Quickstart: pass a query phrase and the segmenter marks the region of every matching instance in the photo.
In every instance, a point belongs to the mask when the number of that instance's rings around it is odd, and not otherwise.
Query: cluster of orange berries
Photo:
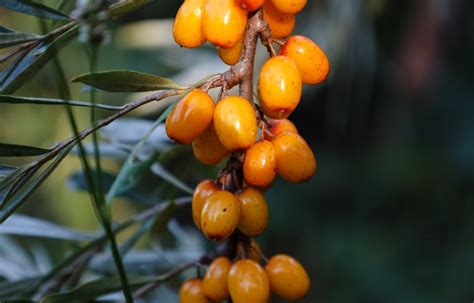
[[[245,237],[256,237],[266,229],[268,222],[268,206],[262,191],[271,186],[277,174],[289,182],[303,182],[313,176],[316,170],[316,158],[306,142],[299,134],[296,127],[287,117],[294,111],[301,99],[303,84],[318,84],[325,80],[329,72],[329,63],[325,54],[317,44],[303,36],[290,36],[295,24],[295,14],[302,10],[308,0],[185,0],[177,14],[173,30],[174,38],[179,45],[190,48],[197,47],[208,41],[217,46],[219,55],[226,64],[234,65],[239,62],[244,43],[244,37],[248,17],[262,9],[263,19],[269,26],[273,40],[288,37],[283,41],[277,41],[281,46],[279,54],[271,57],[261,68],[258,84],[259,106],[241,96],[226,96],[215,103],[205,90],[196,88],[181,99],[166,120],[166,130],[169,137],[182,144],[191,144],[195,157],[204,164],[213,165],[232,155],[217,180],[204,180],[196,187],[192,201],[192,214],[195,225],[210,239],[222,242],[237,231]],[[305,296],[310,286],[308,275],[300,263],[287,255],[277,255],[270,259],[264,268],[247,254],[242,254],[234,264],[226,257],[220,257],[214,260],[203,279],[193,279],[185,282],[180,291],[180,303],[223,301],[230,296],[234,303],[268,302],[270,290],[285,299],[296,300]]]

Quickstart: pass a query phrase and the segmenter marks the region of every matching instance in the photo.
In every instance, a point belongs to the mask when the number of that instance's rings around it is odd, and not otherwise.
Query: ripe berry
[[[278,119],[282,119],[289,116],[297,106],[300,100],[302,92],[302,81],[300,72],[295,64],[288,58],[284,56],[276,56],[269,59],[263,66],[260,73],[259,86],[260,104],[265,114],[271,118]]]
[[[201,162],[208,165],[214,165],[218,163],[222,160],[229,155],[229,151],[225,148],[219,140],[213,123],[211,123],[206,130],[201,133],[198,138],[193,141],[192,146],[193,152],[195,157]]]
[[[295,14],[299,12],[303,9],[307,2],[307,0],[270,0],[279,11],[290,14]]]
[[[257,135],[257,123],[254,109],[251,103],[247,100],[241,97],[233,96],[229,96],[218,102],[214,112],[214,125],[219,139],[226,148],[231,151],[246,149],[253,145],[255,143]]]
[[[289,132],[283,132],[271,141],[274,146],[277,162],[277,171],[280,176],[290,182],[302,182],[307,180],[313,176],[316,170],[316,160],[312,151],[304,139],[297,134]]]
[[[324,52],[317,44],[307,37],[301,36],[290,36],[280,50],[280,54],[288,57],[293,60],[300,71],[303,79],[303,83],[310,84],[317,84],[323,82],[327,78],[330,68],[329,61]]]
[[[259,235],[264,231],[268,224],[268,208],[267,203],[262,193],[259,191],[250,187],[248,187],[239,192],[237,196],[240,201],[241,205],[240,220],[239,218],[238,228],[242,233],[250,237],[254,237]]]
[[[220,190],[220,187],[212,180],[208,179],[200,182],[195,189],[193,194],[192,203],[192,212],[193,220],[197,228],[201,230],[201,218],[202,210],[204,206],[206,199],[215,192]]]
[[[268,119],[267,121],[269,125],[269,127],[266,131],[264,135],[266,140],[271,140],[275,137],[282,133],[282,132],[287,131],[297,134],[298,134],[298,131],[294,123],[287,119],[275,120],[277,119]]]
[[[269,260],[265,268],[272,292],[287,300],[300,300],[307,294],[310,288],[310,281],[308,275],[302,265],[298,261],[291,257],[286,255],[276,255]]]
[[[201,224],[204,234],[210,239],[218,241],[225,239],[234,231],[238,224],[240,215],[240,202],[233,194],[227,191],[217,191],[206,199],[206,201],[202,210],[201,219]]]
[[[283,38],[289,36],[292,32],[295,26],[295,18],[294,14],[288,14],[280,11],[273,5],[271,1],[266,1],[263,7],[263,15],[264,19],[268,24],[271,30],[272,36],[275,38]]]
[[[180,143],[186,144],[190,143],[195,139],[209,126],[212,121],[215,104],[209,95],[198,89],[195,89],[183,98],[183,99],[178,102],[176,106],[169,115],[166,121],[166,130],[169,137]]]
[[[191,279],[184,282],[179,291],[179,302],[182,303],[210,303],[210,302],[205,296],[202,290],[202,281],[199,279]]]
[[[230,65],[234,65],[238,62],[240,58],[243,45],[243,38],[241,38],[233,47],[229,48],[224,48],[218,47],[218,54],[222,61],[227,64]]]
[[[230,269],[232,265],[231,261],[226,257],[219,257],[214,260],[211,264],[207,271],[202,283],[202,289],[206,297],[212,300],[218,302],[225,300],[229,297],[229,292],[227,284],[227,279]]]
[[[203,44],[207,40],[202,29],[202,16],[204,9],[205,0],[186,0],[179,9],[174,22],[173,31],[173,35],[176,42],[181,46],[189,48],[197,47]]]
[[[241,7],[249,12],[254,11],[261,7],[265,1],[266,0],[235,0],[236,3]]]
[[[247,11],[236,4],[234,0],[207,0],[205,6],[203,17],[203,28],[206,38],[215,45],[225,48],[233,47],[243,36],[247,22]]]
[[[270,141],[263,140],[254,144],[251,148],[246,151],[243,168],[244,179],[249,184],[260,187],[267,187],[272,183],[276,175],[277,168],[276,167],[276,158],[274,148]]]
[[[264,303],[268,302],[270,293],[269,290],[269,284],[267,276],[264,269],[257,263],[255,261],[246,259],[237,261],[231,268],[228,278],[228,287],[233,303]]]

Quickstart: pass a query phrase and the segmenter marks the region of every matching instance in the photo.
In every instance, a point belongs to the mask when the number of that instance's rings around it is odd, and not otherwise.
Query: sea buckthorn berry
[[[198,137],[212,122],[215,105],[213,101],[209,95],[198,89],[195,89],[177,103],[176,107],[170,113],[166,121],[166,130],[169,137],[174,140],[180,143],[186,144],[190,143]]]
[[[292,36],[288,38],[280,50],[280,54],[288,57],[293,60],[300,71],[302,76],[303,83],[310,84],[317,84],[326,80],[329,73],[330,67],[329,60],[324,52],[317,44],[307,37],[298,35],[296,36]]]
[[[266,0],[235,0],[235,1],[239,6],[248,11],[254,11],[261,7],[265,1]]]
[[[205,6],[203,17],[203,28],[205,36],[212,44],[225,48],[232,48],[243,36],[247,22],[247,11],[236,4],[234,0],[207,0]]]
[[[214,165],[218,163],[228,156],[230,152],[229,152],[219,140],[213,124],[212,122],[205,131],[201,133],[198,138],[193,141],[192,146],[193,152],[195,157],[201,162],[208,165]]]
[[[194,48],[203,44],[207,40],[202,29],[202,16],[204,9],[205,0],[186,0],[179,9],[174,22],[173,31],[173,35],[176,42],[181,46],[189,48]]]
[[[219,257],[212,262],[205,275],[202,284],[202,289],[206,297],[214,301],[219,302],[224,300],[229,297],[229,292],[227,284],[227,279],[230,269],[232,265],[231,261],[225,257]]]
[[[287,300],[300,300],[307,294],[310,288],[310,280],[307,273],[303,267],[298,261],[291,257],[286,255],[276,255],[269,260],[265,268],[272,292]]]
[[[269,129],[268,127],[264,135],[266,140],[271,140],[275,137],[282,133],[282,132],[287,131],[297,134],[298,134],[298,131],[294,123],[287,119],[279,119],[281,120],[273,119],[268,119],[267,121],[269,125]]]
[[[295,14],[299,12],[303,9],[307,2],[307,0],[270,0],[277,9],[282,12],[290,14]]]
[[[288,36],[292,33],[295,26],[295,14],[288,14],[280,11],[273,5],[271,1],[266,1],[263,7],[263,15],[264,19],[268,24],[270,28],[272,36],[275,38],[283,38]]]
[[[201,218],[201,224],[204,234],[210,239],[218,241],[225,239],[235,230],[238,224],[240,215],[240,203],[236,196],[227,191],[217,191],[207,198],[202,211]]]
[[[197,228],[201,230],[201,218],[202,210],[204,206],[206,199],[215,192],[220,190],[220,188],[213,180],[207,179],[200,182],[195,189],[193,194],[192,203],[192,212],[193,220]]]
[[[289,116],[297,106],[300,100],[302,92],[302,81],[300,72],[292,60],[284,56],[276,56],[269,59],[263,66],[260,73],[259,84],[260,105],[261,105],[264,113],[271,118],[278,119],[282,119]]]
[[[233,303],[264,303],[268,302],[270,293],[268,279],[264,269],[256,262],[252,260],[245,259],[237,261],[231,268],[228,278],[228,287]]]
[[[241,205],[240,220],[239,218],[238,228],[242,233],[250,237],[254,237],[259,235],[264,231],[268,224],[268,208],[267,203],[262,193],[254,188],[248,187],[237,193],[237,196],[240,201]]]
[[[218,54],[222,61],[227,64],[230,65],[234,65],[239,61],[243,45],[243,38],[242,37],[233,47],[229,48],[226,48],[218,47]]]
[[[257,124],[255,111],[250,101],[238,96],[229,96],[218,102],[214,112],[214,125],[219,139],[226,148],[231,151],[246,149],[253,145],[255,143],[257,135]]]
[[[283,132],[271,141],[274,146],[277,162],[277,170],[279,175],[286,180],[292,182],[302,182],[307,180],[313,176],[316,170],[316,159],[312,151],[304,139],[297,134],[289,132]]]
[[[179,291],[179,303],[211,303],[205,296],[202,290],[202,281],[199,279],[191,279],[184,282]]]
[[[243,167],[244,178],[246,182],[252,185],[260,187],[267,187],[272,183],[276,175],[277,168],[276,165],[276,158],[274,148],[270,141],[263,140],[258,142],[246,151]]]

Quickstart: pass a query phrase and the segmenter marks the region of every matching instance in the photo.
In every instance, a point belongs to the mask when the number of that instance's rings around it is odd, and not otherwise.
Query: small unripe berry
[[[229,96],[218,102],[214,112],[214,125],[219,139],[226,148],[231,151],[246,149],[253,145],[255,143],[257,135],[257,124],[255,111],[250,101],[238,96]]]
[[[246,259],[237,261],[231,268],[228,278],[228,284],[229,290],[233,303],[267,303],[270,295],[268,279],[264,269],[257,263],[255,261]]]
[[[276,165],[276,158],[274,148],[270,141],[263,140],[258,142],[246,151],[243,168],[244,179],[249,184],[260,187],[267,187],[272,183],[276,175],[277,168]]]
[[[227,191],[217,191],[207,198],[202,210],[201,219],[201,224],[204,234],[210,239],[218,241],[222,240],[231,235],[238,225],[240,214],[240,203],[236,196]]]
[[[300,263],[292,257],[285,255],[276,255],[269,260],[265,268],[272,292],[287,300],[300,300],[307,294],[310,288],[310,280],[308,274]]]
[[[259,84],[260,105],[261,105],[264,113],[271,118],[278,119],[282,119],[288,117],[298,105],[301,98],[302,90],[302,81],[300,72],[295,64],[288,58],[284,56],[276,56],[269,59],[263,66],[260,73]]]
[[[299,12],[303,9],[307,2],[307,0],[270,0],[279,11],[290,14],[295,14]]]
[[[316,159],[312,151],[304,139],[297,134],[289,132],[283,132],[271,141],[274,146],[277,163],[277,170],[279,175],[286,180],[292,182],[302,182],[307,180],[313,176],[316,170]]]
[[[205,296],[202,290],[202,281],[199,279],[191,279],[184,282],[179,291],[179,303],[211,303]]]
[[[273,38],[283,38],[289,36],[292,32],[295,26],[295,15],[286,13],[280,11],[273,5],[271,1],[266,1],[263,7],[263,15],[264,19],[268,24],[270,28]]]
[[[239,220],[238,229],[244,234],[250,237],[254,237],[260,235],[264,231],[268,224],[268,208],[267,203],[262,193],[259,191],[250,187],[248,187],[237,193],[237,196],[240,201],[241,205],[240,219]]]
[[[271,140],[275,137],[282,133],[282,132],[287,131],[297,134],[298,134],[298,131],[294,123],[287,119],[279,119],[281,120],[273,119],[268,119],[267,121],[269,125],[269,129],[268,127],[264,135],[266,140]]]
[[[329,73],[330,67],[329,60],[324,52],[317,44],[307,37],[301,36],[290,36],[280,50],[280,54],[288,57],[293,60],[293,61],[301,72],[303,83],[310,84],[317,84],[326,80]]]
[[[170,113],[166,120],[166,130],[169,137],[174,140],[180,143],[186,144],[190,143],[194,140],[211,124],[215,106],[213,101],[209,95],[198,89],[195,89],[177,103],[176,107]]]
[[[218,47],[218,54],[222,61],[227,64],[230,65],[234,65],[238,62],[240,58],[243,45],[243,38],[241,38],[233,47],[229,48],[224,48]]]
[[[235,1],[239,6],[248,11],[254,11],[261,7],[265,1],[266,0],[235,0]]]
[[[208,165],[214,165],[218,163],[228,156],[230,152],[229,152],[219,140],[213,124],[212,122],[206,130],[205,130],[193,141],[192,145],[194,156],[201,162]]]
[[[173,35],[176,42],[181,46],[189,48],[197,47],[203,44],[207,40],[202,29],[202,16],[204,8],[205,0],[186,0],[181,6],[175,18],[173,29]]]
[[[232,265],[231,261],[226,257],[219,257],[214,260],[209,267],[205,275],[203,280],[202,287],[205,296],[213,301],[219,302],[224,300],[229,297],[229,292],[227,284],[227,280],[230,269]]]
[[[203,16],[203,28],[206,38],[213,44],[224,48],[228,48],[232,47],[243,37],[247,22],[247,11],[236,4],[234,0],[207,0]]]
[[[206,199],[215,192],[220,190],[220,188],[213,180],[207,179],[200,182],[195,189],[193,194],[192,203],[192,212],[193,220],[197,228],[201,230],[201,218],[202,210],[204,206]]]

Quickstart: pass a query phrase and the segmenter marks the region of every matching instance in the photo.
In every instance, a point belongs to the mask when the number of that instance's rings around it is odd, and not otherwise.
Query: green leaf
[[[90,73],[75,77],[71,82],[80,82],[105,91],[112,92],[141,92],[161,90],[172,89],[183,89],[183,87],[171,80],[150,74],[127,70],[113,70],[104,72]]]
[[[7,165],[0,164],[0,180],[2,180],[9,176],[11,174],[19,168]]]
[[[2,7],[22,13],[38,17],[55,20],[62,20],[67,21],[71,19],[70,17],[63,13],[45,5],[31,1],[27,0],[0,0],[0,7]]]
[[[51,150],[41,148],[21,145],[17,145],[11,144],[0,143],[0,157],[14,157],[31,156],[35,156],[44,154],[49,152]]]
[[[27,278],[22,280],[14,281],[9,281],[0,283],[0,298],[4,299],[13,296],[17,295],[24,292],[29,291],[34,284],[38,282],[40,278],[36,277],[34,278]],[[6,302],[8,301],[4,301],[2,302]]]
[[[176,208],[174,201],[167,203],[166,207],[156,216],[152,226],[150,230],[150,235],[155,244],[159,245],[161,237],[163,234],[167,229],[168,222],[173,218]]]
[[[12,32],[4,33],[0,32],[0,48],[4,48],[16,45],[35,40],[42,38],[42,36],[37,35],[29,33],[16,32]]]
[[[159,163],[154,163],[151,168],[151,171],[156,175],[163,179],[177,188],[187,193],[192,194],[193,194],[194,190],[180,180],[170,172],[162,165]]]
[[[111,6],[110,11],[109,11],[111,16],[116,18],[124,15],[132,11],[137,9],[146,4],[151,3],[151,0],[129,0],[125,1],[122,1],[118,3]]]
[[[119,110],[123,107],[110,105],[96,103],[95,105],[91,103],[87,102],[72,100],[55,99],[47,98],[26,97],[18,96],[4,95],[0,95],[0,103],[19,104],[26,104],[49,105],[64,105],[68,104],[73,106],[84,107],[94,107],[107,110]]]

